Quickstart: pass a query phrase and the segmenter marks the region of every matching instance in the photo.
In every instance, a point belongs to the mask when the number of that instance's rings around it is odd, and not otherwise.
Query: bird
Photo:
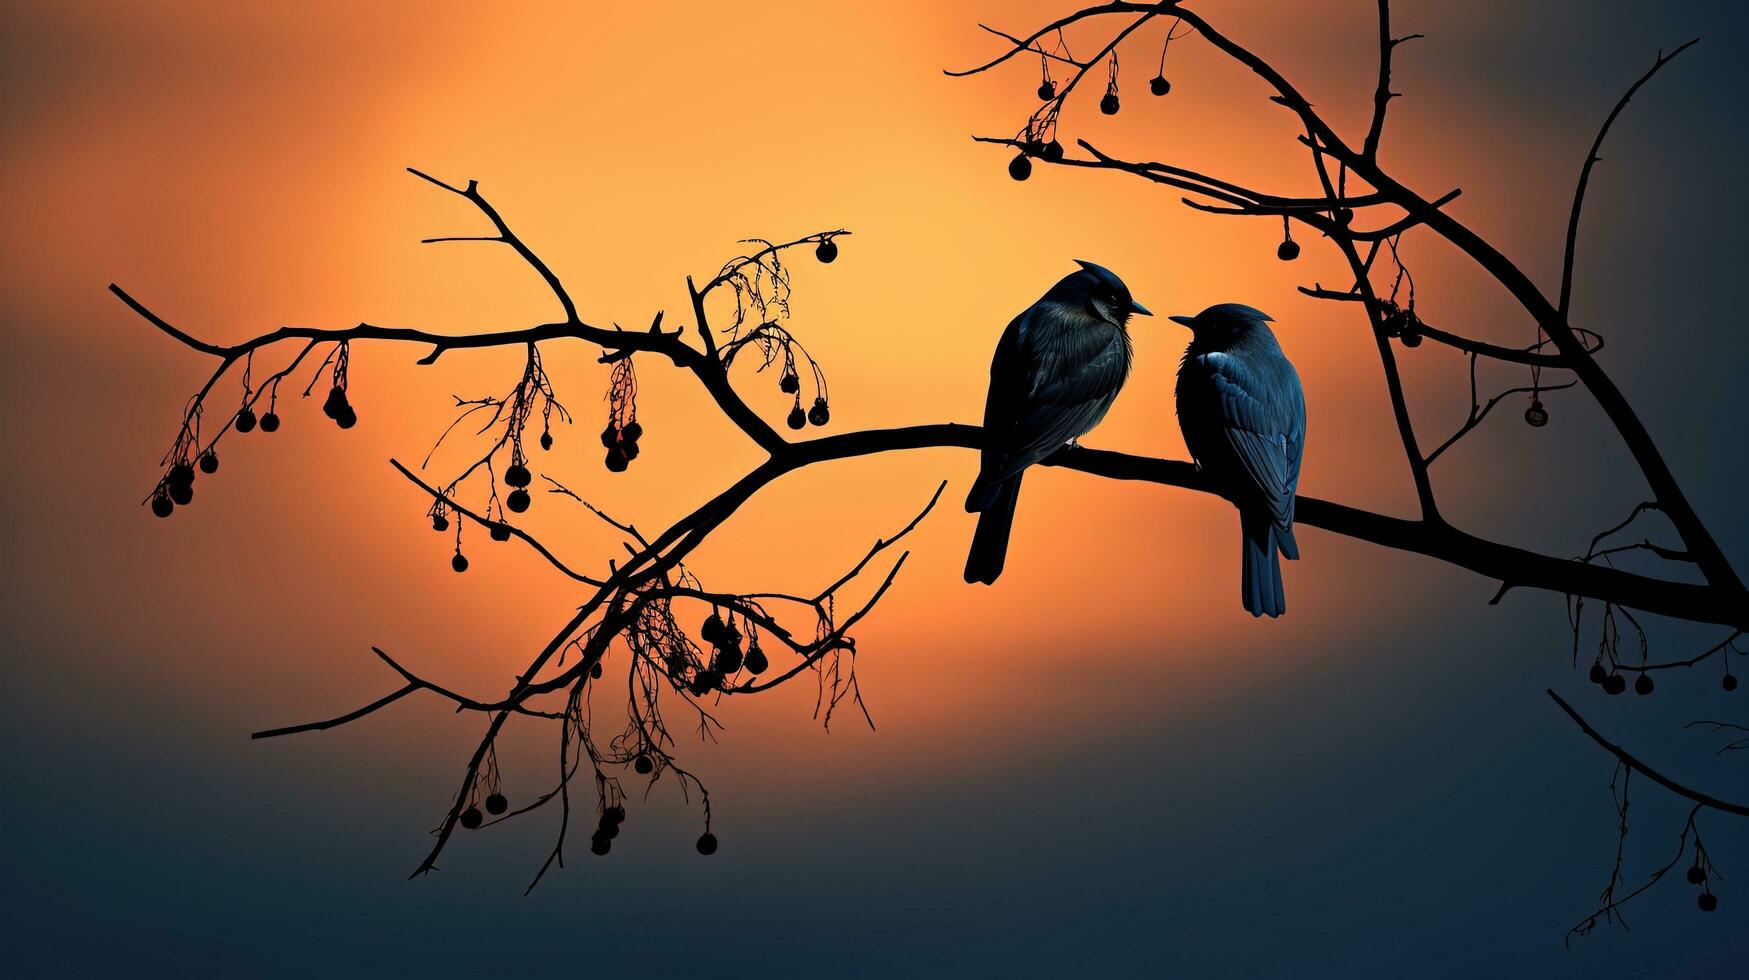
[[[1243,538],[1241,592],[1244,608],[1254,616],[1281,617],[1286,607],[1278,555],[1296,561],[1300,555],[1293,529],[1295,497],[1301,470],[1307,415],[1300,378],[1267,325],[1273,319],[1258,309],[1234,302],[1209,307],[1195,316],[1170,316],[1171,321],[1190,328],[1193,334],[1179,368],[1175,389],[1177,414],[1186,445],[1199,468],[1213,481],[1216,490],[1236,505]]]
[[[1065,277],[1009,323],[994,352],[986,406],[980,470],[965,501],[966,511],[980,514],[964,570],[965,581],[993,584],[1002,572],[1020,486],[1025,469],[1090,431],[1103,419],[1129,374],[1133,352],[1126,325],[1133,314],[1153,315],[1133,299],[1127,286],[1116,274],[1098,264],[1078,259],[1079,270]]]

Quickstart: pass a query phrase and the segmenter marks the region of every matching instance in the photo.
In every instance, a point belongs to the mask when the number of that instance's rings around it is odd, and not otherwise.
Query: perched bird
[[[1286,610],[1278,554],[1294,561],[1300,557],[1293,532],[1294,502],[1301,466],[1307,414],[1299,377],[1266,324],[1272,318],[1253,307],[1230,303],[1212,306],[1195,316],[1171,316],[1172,321],[1189,327],[1194,334],[1179,368],[1176,386],[1177,413],[1187,446],[1197,463],[1239,510],[1243,538],[1242,597],[1245,609],[1255,616],[1279,616]]]
[[[992,584],[1002,571],[1023,470],[1093,429],[1104,417],[1128,375],[1132,352],[1126,326],[1131,314],[1151,315],[1113,272],[1093,263],[1076,260],[1082,269],[1066,277],[1010,322],[994,353],[984,425],[986,439],[979,474],[967,497],[966,511],[981,513],[964,572],[965,581]]]

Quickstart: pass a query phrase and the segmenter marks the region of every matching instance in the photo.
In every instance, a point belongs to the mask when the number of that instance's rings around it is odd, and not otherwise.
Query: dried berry
[[[433,516],[432,525],[433,530],[439,532],[446,531],[450,525],[449,521],[444,514],[440,513]]]
[[[715,645],[721,642],[726,635],[727,627],[721,618],[714,611],[702,624],[699,631],[699,636],[708,643]]]
[[[599,660],[590,666],[590,674],[593,679],[600,679],[603,675],[603,667]]]
[[[1549,420],[1549,414],[1539,399],[1534,399],[1524,415],[1525,420],[1531,427],[1540,428],[1546,425]]]
[[[1613,696],[1623,693],[1627,686],[1626,680],[1620,674],[1612,673],[1602,682],[1602,687],[1606,694]]]
[[[826,400],[822,397],[817,397],[807,414],[808,421],[815,426],[823,426],[828,423],[830,415]]]
[[[641,424],[634,420],[625,425],[621,432],[621,437],[624,441],[634,443],[641,439],[643,432]]]
[[[718,650],[713,669],[725,675],[733,674],[739,670],[743,664],[745,657],[737,646],[728,646]]]
[[[166,493],[157,493],[152,497],[151,508],[154,515],[160,518],[167,518],[174,512],[175,504]]]
[[[1588,674],[1588,678],[1592,684],[1602,684],[1608,675],[1601,662],[1596,662],[1591,667]]]
[[[838,247],[832,239],[825,239],[816,248],[816,257],[822,264],[829,264],[835,260],[838,255]]]
[[[1695,864],[1688,869],[1686,876],[1688,883],[1698,885],[1705,881],[1706,874],[1704,870],[1699,864]]]
[[[1636,680],[1634,686],[1635,692],[1639,695],[1648,695],[1652,693],[1655,685],[1651,677],[1648,673],[1642,671]]]
[[[1703,892],[1698,898],[1697,903],[1699,910],[1706,912],[1711,912],[1716,910],[1718,906],[1718,901],[1717,896],[1709,892]]]
[[[1352,222],[1354,212],[1351,208],[1345,207],[1335,209],[1334,216],[1335,221],[1340,225],[1346,226]]]
[[[1025,181],[1030,177],[1032,170],[1032,164],[1026,153],[1022,152],[1014,157],[1008,165],[1009,176],[1016,181]]]
[[[798,403],[792,409],[788,415],[786,420],[788,427],[794,430],[799,430],[805,427],[808,419]]]
[[[718,841],[715,835],[707,831],[699,837],[696,843],[696,848],[699,854],[708,856],[715,853],[718,847]]]
[[[1727,673],[1722,680],[1721,685],[1724,690],[1728,692],[1733,691],[1737,688],[1738,684],[1737,678],[1733,675]]]
[[[1291,261],[1295,259],[1300,255],[1301,250],[1300,245],[1290,239],[1284,241],[1279,245],[1276,253],[1278,258],[1283,261]]]
[[[761,673],[769,667],[768,657],[760,647],[755,646],[747,651],[744,660],[745,667],[752,673],[756,675]]]
[[[603,447],[611,449],[615,447],[619,441],[618,429],[610,422],[606,428],[602,431],[600,439]]]
[[[505,506],[511,511],[517,513],[523,513],[529,508],[531,501],[529,493],[523,489],[516,489],[509,494],[505,500]]]
[[[531,474],[527,467],[521,464],[513,464],[506,468],[504,475],[505,483],[514,488],[523,488],[529,486],[531,482]]]
[[[1064,149],[1060,142],[1054,139],[1045,144],[1042,156],[1049,162],[1060,162],[1064,157]]]
[[[492,540],[503,542],[509,540],[511,536],[511,529],[509,525],[501,522],[498,522],[491,525],[489,533]]]
[[[1399,339],[1405,347],[1412,348],[1418,347],[1424,338],[1412,319],[1404,324],[1400,332]]]
[[[470,830],[479,828],[483,822],[483,815],[477,807],[470,806],[460,815],[460,822],[463,827]]]
[[[543,432],[539,440],[540,447],[544,450],[551,450],[554,441],[549,432]]]
[[[460,573],[465,572],[469,566],[469,563],[465,556],[458,551],[454,555],[451,562],[452,568],[455,572]]]
[[[793,394],[799,391],[800,385],[799,378],[795,372],[787,370],[780,376],[779,383],[779,390],[787,394]]]
[[[248,433],[256,427],[257,421],[255,414],[249,409],[245,408],[237,413],[234,420],[234,426],[239,433]]]
[[[493,793],[488,796],[485,802],[485,808],[488,813],[495,816],[505,813],[508,807],[507,799],[501,793]]]
[[[611,846],[611,840],[599,832],[592,836],[591,843],[591,852],[598,856],[604,856],[609,853]]]
[[[1114,92],[1107,92],[1101,99],[1099,105],[1100,112],[1106,115],[1114,115],[1118,113],[1120,106],[1119,96]]]
[[[200,456],[198,464],[201,472],[208,474],[215,473],[219,467],[219,460],[215,453],[210,448]]]
[[[186,462],[178,462],[171,467],[166,477],[168,485],[172,487],[181,486],[192,486],[195,479],[195,471],[193,466]]]
[[[1169,92],[1171,87],[1169,81],[1161,75],[1156,75],[1149,83],[1151,93],[1155,96],[1165,96]]]
[[[1047,79],[1042,82],[1037,90],[1037,94],[1040,101],[1048,101],[1054,98],[1056,93],[1055,84],[1053,80]]]
[[[168,489],[169,499],[179,506],[186,506],[192,501],[193,489],[192,483],[172,483]]]
[[[352,429],[358,422],[357,416],[350,404],[344,404],[335,416],[335,421],[340,429]]]
[[[606,456],[605,463],[607,469],[612,472],[624,472],[628,467],[630,458],[617,447],[609,450]]]
[[[633,765],[635,771],[641,775],[646,775],[651,773],[654,768],[653,762],[647,754],[640,753],[635,757]]]
[[[259,426],[262,431],[268,433],[272,433],[278,431],[280,424],[280,418],[274,411],[269,411],[261,416],[259,420]]]

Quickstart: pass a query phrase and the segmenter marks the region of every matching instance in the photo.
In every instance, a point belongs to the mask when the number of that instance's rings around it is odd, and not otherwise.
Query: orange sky
[[[151,484],[183,399],[210,365],[139,322],[101,289],[112,279],[189,332],[231,342],[285,323],[336,326],[362,320],[448,331],[514,327],[555,317],[554,302],[507,249],[477,244],[419,246],[420,237],[484,231],[471,207],[405,174],[409,164],[456,183],[473,177],[515,228],[565,279],[589,323],[686,323],[684,276],[707,277],[750,234],[782,239],[837,226],[853,230],[835,266],[797,262],[793,327],[827,369],[834,397],[832,429],[978,418],[989,354],[1005,322],[1083,257],[1111,266],[1156,312],[1192,312],[1219,300],[1265,308],[1305,380],[1311,420],[1304,492],[1402,513],[1410,501],[1369,339],[1350,312],[1296,295],[1297,284],[1341,282],[1337,255],[1311,239],[1300,262],[1276,263],[1277,225],[1193,215],[1169,191],[1115,175],[1049,171],[1019,185],[1003,176],[1006,155],[967,136],[1012,133],[1030,107],[1036,61],[965,81],[942,76],[995,50],[977,20],[1025,26],[1062,6],[1032,2],[894,9],[882,4],[540,6],[513,16],[479,5],[399,11],[373,5],[100,5],[27,9],[23,27],[42,39],[9,103],[27,139],[7,142],[6,172],[29,195],[15,206],[7,278],[28,313],[68,324],[53,336],[20,340],[35,359],[59,349],[126,385],[124,406],[100,421],[81,403],[66,412],[111,449],[68,504],[104,494],[105,534],[164,573],[128,586],[150,629],[197,621],[211,640],[151,669],[193,678],[223,667],[260,690],[217,708],[254,724],[340,709],[387,688],[371,642],[458,686],[495,691],[565,617],[576,591],[518,547],[475,546],[468,576],[447,571],[448,540],[427,530],[421,496],[385,466],[388,456],[416,462],[449,418],[448,399],[507,391],[521,366],[514,352],[453,353],[431,368],[411,363],[422,352],[359,344],[351,372],[360,428],[339,433],[308,403],[291,408],[280,435],[226,438],[222,470],[188,511],[159,526],[127,507]],[[715,588],[810,590],[910,516],[943,477],[946,504],[918,532],[900,585],[863,631],[865,692],[900,744],[961,727],[972,741],[993,737],[976,713],[1032,705],[1093,716],[1141,700],[1210,697],[1246,682],[1222,648],[1289,647],[1336,630],[1402,572],[1427,566],[1312,533],[1287,580],[1296,632],[1246,617],[1236,600],[1236,523],[1224,504],[1180,492],[1049,471],[1028,480],[1007,573],[995,589],[965,587],[958,576],[972,521],[957,508],[975,456],[941,449],[834,464],[786,479],[751,502],[691,563]],[[618,517],[661,528],[752,466],[757,454],[682,375],[654,361],[640,364],[643,455],[624,476],[603,472],[595,445],[607,373],[580,344],[552,344],[545,357],[561,397],[580,417],[539,466]],[[1169,98],[1145,95],[1161,25],[1147,29],[1123,70],[1124,113],[1107,120],[1086,99],[1070,108],[1065,134],[1287,193],[1314,187],[1287,120],[1258,83],[1191,38],[1171,49]],[[1566,172],[1490,163],[1469,128],[1491,123],[1408,63],[1386,160],[1430,194],[1463,177],[1461,212],[1546,275],[1559,231]],[[1274,56],[1342,127],[1363,121],[1371,60],[1324,54],[1344,35],[1329,16],[1254,2],[1221,5],[1219,24]],[[1169,392],[1184,334],[1161,318],[1136,321],[1137,372],[1090,446],[1182,458]],[[1411,240],[1429,321],[1470,323],[1491,339],[1523,344],[1530,330],[1447,256]],[[524,525],[578,567],[596,567],[618,547],[582,510],[542,499]],[[1407,365],[1429,438],[1445,432],[1461,413],[1461,360],[1430,351]],[[1461,450],[1439,472],[1456,513],[1487,519],[1496,488]],[[1032,681],[1075,651],[1095,651],[1106,672],[1078,699]],[[773,422],[788,408],[771,378],[738,373],[737,384]],[[1452,21],[1446,43],[1483,45]],[[1516,425],[1493,448],[1526,446]],[[1555,157],[1569,163],[1585,121]]]

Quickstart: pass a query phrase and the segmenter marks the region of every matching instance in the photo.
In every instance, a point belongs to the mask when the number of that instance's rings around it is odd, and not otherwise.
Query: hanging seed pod
[[[508,541],[511,537],[511,527],[507,524],[502,522],[492,523],[489,533],[492,540],[501,542]]]
[[[1718,901],[1717,896],[1709,892],[1703,892],[1698,898],[1697,905],[1700,910],[1706,912],[1711,912],[1716,910],[1718,906]]]
[[[433,530],[437,532],[443,532],[448,530],[450,523],[446,516],[442,512],[433,516],[432,523]]]
[[[1549,420],[1549,414],[1539,399],[1534,398],[1524,415],[1525,421],[1534,428],[1545,427]]]
[[[174,512],[175,504],[167,494],[161,492],[153,495],[151,502],[151,508],[154,515],[160,518],[167,518]]]
[[[1588,678],[1592,684],[1600,684],[1604,682],[1608,675],[1601,662],[1596,662],[1591,667],[1588,674]]]
[[[192,501],[193,489],[192,483],[184,484],[171,484],[168,489],[169,499],[178,506],[186,506]]]
[[[619,440],[618,429],[610,422],[602,432],[600,437],[601,443],[604,448],[612,449],[618,444]]]
[[[543,432],[539,440],[539,444],[543,450],[551,450],[554,442],[550,432]]]
[[[647,775],[653,772],[654,766],[653,762],[647,754],[640,753],[635,757],[633,765],[636,772],[641,775]]]
[[[483,815],[477,807],[470,806],[460,815],[460,822],[463,827],[470,830],[478,829],[483,824]]]
[[[600,679],[603,675],[604,669],[600,661],[598,660],[590,667],[590,674],[593,679]]]
[[[798,402],[792,409],[788,415],[786,420],[788,427],[794,430],[799,430],[805,427],[806,423],[806,416]]]
[[[1115,115],[1119,112],[1120,106],[1120,101],[1116,91],[1108,91],[1101,99],[1099,105],[1099,109],[1102,114],[1108,115]]]
[[[172,487],[183,486],[192,486],[195,479],[195,471],[193,466],[186,462],[178,462],[171,467],[167,475],[167,484]]]
[[[1634,689],[1637,694],[1642,696],[1651,694],[1655,686],[1650,675],[1642,670],[1634,684]]]
[[[744,665],[749,672],[756,675],[763,673],[769,666],[768,657],[760,647],[754,646],[747,651],[744,660]]]
[[[1728,692],[1734,691],[1738,686],[1737,678],[1731,674],[1726,674],[1721,681],[1721,687]]]
[[[799,376],[793,371],[787,370],[780,376],[779,383],[780,391],[787,394],[794,394],[798,392],[800,387]]]
[[[347,404],[347,400],[344,388],[334,385],[324,400],[323,413],[331,419],[337,419],[341,408]]]
[[[713,645],[717,645],[722,642],[725,637],[727,628],[722,619],[714,612],[701,625],[699,632],[700,638]]]
[[[209,449],[200,456],[198,462],[201,472],[208,474],[213,474],[219,469],[219,460],[215,452]]]
[[[1702,883],[1706,880],[1706,875],[1704,870],[1701,865],[1697,863],[1689,868],[1686,873],[1686,878],[1687,882],[1694,885],[1698,885]]]
[[[515,488],[523,488],[529,486],[531,482],[531,475],[527,467],[521,464],[513,464],[505,470],[504,479],[506,484]]]
[[[623,441],[630,443],[635,443],[640,440],[643,433],[642,425],[635,420],[632,420],[625,425],[621,432],[621,437]]]
[[[1290,238],[1280,243],[1276,251],[1277,259],[1284,261],[1291,261],[1297,259],[1301,252],[1301,246]]]
[[[1059,141],[1053,139],[1045,144],[1042,155],[1048,162],[1060,162],[1064,157],[1064,149]]]
[[[1335,210],[1334,214],[1334,218],[1337,223],[1341,225],[1346,226],[1352,222],[1353,216],[1353,209],[1346,207],[1340,207]]]
[[[352,429],[357,423],[358,417],[350,404],[343,404],[335,417],[335,421],[340,429]]]
[[[1156,75],[1149,83],[1151,94],[1157,97],[1167,95],[1171,87],[1170,82],[1162,75]]]
[[[1602,687],[1606,694],[1613,696],[1623,693],[1627,686],[1626,680],[1618,673],[1612,673],[1602,682]]]
[[[511,512],[520,513],[527,511],[531,503],[531,497],[525,489],[516,489],[509,494],[505,501],[506,506]]]
[[[507,799],[500,793],[493,793],[486,798],[485,808],[488,813],[495,816],[504,814],[508,808]]]
[[[1403,345],[1408,348],[1416,348],[1422,343],[1423,337],[1414,320],[1411,318],[1404,323],[1399,336]]]
[[[1022,152],[1014,157],[1008,165],[1008,174],[1014,181],[1025,181],[1031,176],[1032,164],[1026,153]]]
[[[715,835],[707,831],[699,837],[696,843],[696,848],[699,854],[707,856],[715,853],[718,848],[718,841]]]
[[[255,414],[249,409],[245,408],[238,412],[234,420],[234,426],[239,433],[248,433],[256,427],[257,421]]]
[[[608,451],[605,461],[606,468],[612,472],[623,472],[628,468],[629,462],[627,455],[616,446]]]
[[[453,555],[451,564],[453,570],[457,573],[463,573],[468,569],[469,565],[468,559],[458,551]]]
[[[817,260],[823,264],[830,264],[838,257],[838,247],[833,239],[825,239],[819,243],[815,252]]]
[[[741,650],[734,646],[728,646],[718,650],[712,669],[726,676],[733,674],[741,668],[745,659]]]
[[[263,432],[270,433],[277,432],[280,426],[280,418],[274,411],[269,411],[260,417],[259,422],[259,427]]]
[[[1040,101],[1049,101],[1055,97],[1056,93],[1055,82],[1047,78],[1040,85],[1037,90],[1037,94]]]
[[[598,856],[604,856],[608,854],[611,848],[611,839],[598,832],[591,838],[591,852]]]
[[[830,416],[829,410],[826,400],[822,397],[817,397],[807,414],[808,421],[815,426],[823,426],[828,423]]]

